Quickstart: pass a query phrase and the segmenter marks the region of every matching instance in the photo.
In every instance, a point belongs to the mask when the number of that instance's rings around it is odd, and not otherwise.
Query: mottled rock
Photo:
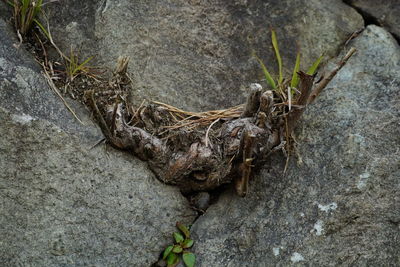
[[[285,159],[277,154],[252,181],[249,196],[243,199],[228,190],[192,227],[198,266],[285,266],[293,264],[322,266],[345,265],[398,265],[400,261],[399,141],[399,47],[386,31],[370,25],[353,43],[359,51],[314,104],[310,106],[297,133],[302,164],[298,167],[293,157],[286,175],[282,175]],[[103,135],[90,121],[88,112],[74,102],[70,103],[86,125],[81,126],[49,88],[40,74],[40,68],[23,48],[15,50],[11,26],[0,19],[0,182],[0,265],[77,266],[87,265],[106,266],[149,266],[169,242],[176,220],[187,223],[193,220],[193,213],[177,189],[160,184],[141,162],[127,154],[104,146],[88,149]],[[132,60],[130,68],[137,82],[134,93],[136,102],[140,103],[142,98],[158,100],[191,110],[227,107],[244,101],[245,87],[263,77],[260,68],[250,55],[253,48],[274,73],[276,65],[270,43],[269,26],[277,30],[286,73],[293,67],[297,42],[303,54],[303,69],[324,51],[328,57],[335,56],[352,32],[362,29],[363,20],[356,11],[338,0],[284,1],[273,0],[183,1],[69,0],[47,4],[54,39],[62,49],[79,48],[81,59],[96,54],[96,64],[112,68],[118,55],[129,55]],[[0,2],[1,18],[8,17],[4,3]]]
[[[168,237],[175,229],[174,225],[177,220],[189,222],[193,219],[193,213],[188,207],[186,201],[175,188],[162,185],[146,167],[145,163],[141,162],[130,155],[104,146],[90,150],[88,146],[83,146],[81,140],[66,133],[54,125],[45,121],[8,113],[1,109],[0,114],[1,155],[0,194],[1,204],[0,231],[2,238],[0,245],[0,262],[2,266],[30,265],[39,266],[59,266],[63,265],[76,266],[90,265],[105,266],[116,265],[121,266],[148,266],[155,261],[162,250],[170,241]]]
[[[377,23],[382,26],[388,29],[391,33],[395,35],[398,40],[400,39],[400,2],[397,0],[385,0],[381,1],[367,0],[346,0],[345,2],[354,7],[358,10],[368,19],[370,23]]]
[[[400,263],[400,179],[400,137],[399,133],[400,117],[399,84],[400,70],[400,48],[391,35],[382,28],[375,26],[368,26],[359,37],[349,44],[356,47],[358,51],[317,100],[305,113],[301,127],[297,130],[298,150],[301,160],[292,158],[287,174],[283,176],[284,158],[275,158],[252,181],[248,197],[243,199],[235,196],[233,192],[224,193],[216,204],[210,207],[205,214],[197,220],[192,229],[193,238],[197,241],[194,248],[200,266],[285,266],[296,264],[303,266],[335,266],[339,265],[372,266],[394,266]]]
[[[19,42],[15,36],[15,32],[11,25],[0,18],[0,102],[0,106],[15,114],[23,116],[28,115],[36,119],[42,119],[56,124],[62,129],[70,133],[80,135],[87,142],[95,142],[102,138],[101,132],[90,119],[86,109],[72,101],[66,100],[76,113],[78,117],[84,124],[78,123],[77,119],[69,112],[61,100],[50,88],[41,72],[42,72],[40,65],[35,62],[31,54],[27,51],[22,44],[18,49]]]
[[[336,55],[340,47],[353,32],[363,27],[363,21],[360,15],[339,0],[263,1],[258,0],[212,1],[185,0],[173,1],[90,0],[84,1],[73,0],[48,4],[53,36],[55,40],[65,51],[69,51],[70,47],[80,48],[82,58],[96,54],[97,64],[113,68],[118,55],[126,55],[132,57],[129,70],[135,74],[137,85],[135,89],[135,100],[139,105],[142,98],[157,100],[183,108],[193,110],[223,108],[244,102],[245,90],[250,83],[263,78],[260,68],[251,55],[253,49],[264,60],[273,72],[277,69],[274,55],[271,49],[269,27],[275,27],[278,36],[286,71],[293,68],[297,42],[303,53],[304,68],[324,52],[329,56]]]
[[[12,45],[18,43],[10,26],[0,19],[0,211],[0,266],[148,266],[158,258],[159,254],[170,241],[171,234],[175,229],[175,221],[190,223],[194,218],[194,212],[190,209],[187,201],[179,192],[177,188],[167,186],[159,182],[147,168],[146,164],[125,153],[103,145],[90,149],[102,136],[100,130],[90,122],[88,112],[77,104],[69,101],[87,125],[80,125],[66,109],[60,98],[53,93],[40,73],[40,68],[22,46],[18,49]]]

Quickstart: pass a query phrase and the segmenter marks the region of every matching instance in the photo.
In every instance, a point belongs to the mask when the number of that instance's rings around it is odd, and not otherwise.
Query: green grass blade
[[[295,66],[293,72],[290,87],[295,88],[297,88],[299,81],[298,71],[300,70],[300,59],[301,55],[300,52],[298,52],[296,58]]]
[[[77,67],[78,70],[83,70],[85,65],[90,61],[92,60],[94,56],[92,56],[88,58]]]
[[[20,12],[21,16],[21,24],[24,25],[25,23],[25,21],[26,17],[30,2],[30,0],[21,0],[22,4]]]
[[[28,8],[30,3],[30,0],[21,0],[21,5],[22,3],[21,8],[21,12],[22,14],[26,14]]]
[[[260,65],[262,69],[267,82],[273,89],[276,89],[276,85],[271,75],[268,71],[266,67],[262,61],[258,56],[254,54],[255,59],[256,58]]]
[[[325,55],[321,55],[312,65],[307,71],[306,73],[309,75],[314,75],[320,63],[324,56]]]
[[[75,75],[77,71],[78,61],[77,57],[73,51],[71,46],[70,52],[70,56],[68,62],[67,68],[66,68],[68,76],[72,80]]]
[[[26,14],[24,23],[21,28],[22,28],[21,33],[26,34],[29,30],[31,27],[34,15],[33,16],[34,10],[31,8],[30,7],[27,11],[27,14]]]
[[[271,31],[271,35],[272,43],[275,53],[278,64],[279,72],[278,84],[281,84],[283,81],[282,64],[282,60],[280,55],[279,48],[275,31],[272,28]]]
[[[34,21],[36,25],[40,28],[44,35],[50,40],[50,34],[48,32],[40,22],[36,19],[32,20]]]
[[[15,6],[14,3],[10,1],[7,1],[7,4],[11,5],[14,9]]]

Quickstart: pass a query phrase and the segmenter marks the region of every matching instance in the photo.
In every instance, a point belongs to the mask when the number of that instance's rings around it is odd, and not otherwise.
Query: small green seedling
[[[194,242],[190,237],[190,233],[188,228],[184,225],[178,222],[177,221],[176,226],[180,231],[173,233],[174,243],[173,245],[169,245],[163,252],[163,258],[166,262],[168,267],[174,267],[178,265],[180,261],[179,255],[181,255],[183,261],[187,267],[193,267],[195,264],[195,255],[187,250],[193,246]]]
[[[67,78],[70,82],[71,81],[77,76],[84,73],[88,74],[89,73],[91,68],[87,65],[93,58],[93,56],[89,57],[86,59],[81,63],[79,62],[79,58],[78,53],[74,52],[71,47],[70,54],[69,58],[65,58],[65,63]]]

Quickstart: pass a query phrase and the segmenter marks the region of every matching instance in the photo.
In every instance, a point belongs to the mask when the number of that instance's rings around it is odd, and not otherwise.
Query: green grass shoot
[[[89,57],[81,63],[79,63],[79,59],[78,54],[76,54],[71,48],[70,56],[67,61],[66,64],[66,70],[67,76],[71,82],[77,75],[78,75],[82,73],[88,73],[90,70],[88,66],[87,65],[93,58],[93,56]]]
[[[283,80],[283,76],[282,69],[283,68],[282,64],[282,60],[280,55],[279,48],[275,31],[272,28],[271,31],[271,35],[272,43],[275,53],[278,64],[278,69],[279,73],[278,84],[282,84]]]
[[[31,28],[33,23],[37,24],[40,28],[40,24],[36,18],[41,11],[42,5],[43,0],[32,1],[34,0],[15,0],[12,2],[7,2],[14,7],[14,15],[15,23],[16,27],[22,36],[24,36],[28,33]]]
[[[298,52],[296,58],[295,66],[293,72],[291,81],[290,86],[292,88],[297,88],[299,82],[299,78],[298,73],[300,69],[300,60],[301,56],[300,52]]]
[[[322,58],[323,60],[324,55],[321,55],[312,65],[307,71],[306,73],[309,75],[314,75],[318,67],[321,62]]]
[[[44,27],[37,19],[35,19],[33,20],[38,27],[39,27],[42,32],[46,37],[46,38],[50,40],[51,37],[50,34]]]
[[[279,94],[283,94],[285,84],[283,76],[283,67],[281,55],[280,55],[278,43],[275,31],[271,28],[271,37],[272,43],[274,50],[276,59],[278,63],[278,67],[279,75],[277,81],[275,81],[265,65],[260,58],[256,55],[254,51],[252,53],[259,63],[264,74],[266,80],[269,85],[275,90],[280,90]],[[295,89],[299,85],[299,81],[300,81],[298,73],[300,70],[300,66],[301,54],[298,50],[296,58],[295,64],[290,82],[290,87]],[[312,65],[307,71],[306,73],[310,75],[314,75],[322,60],[324,56],[322,54]],[[294,93],[294,90],[291,91],[292,97]]]
[[[262,61],[254,52],[253,55],[256,58],[260,65],[262,69],[266,80],[270,86],[274,89],[278,88],[277,87],[275,82],[271,75]]]

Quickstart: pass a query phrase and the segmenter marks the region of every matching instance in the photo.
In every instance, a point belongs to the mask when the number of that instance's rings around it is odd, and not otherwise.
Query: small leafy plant
[[[267,82],[272,89],[277,90],[283,94],[285,88],[284,87],[288,84],[284,82],[283,73],[283,67],[282,60],[280,55],[278,43],[275,31],[271,28],[271,39],[276,58],[278,65],[278,71],[279,75],[275,82],[273,77],[268,70],[266,66],[258,56],[254,52],[253,55],[259,63],[261,67]],[[290,88],[297,88],[299,82],[299,78],[298,73],[300,70],[300,61],[301,55],[299,51],[298,51],[296,56],[296,60],[292,75],[290,82]],[[312,65],[307,71],[306,73],[310,75],[314,75],[320,63],[323,58],[322,54]]]
[[[304,109],[303,108],[309,102],[309,94],[315,94],[312,92],[301,92],[300,83],[300,74],[313,76],[315,73],[323,58],[323,54],[318,58],[305,73],[300,71],[300,64],[301,54],[299,50],[297,51],[295,65],[290,79],[284,79],[283,74],[283,65],[281,56],[275,31],[271,28],[271,40],[276,59],[278,66],[278,78],[275,80],[261,59],[253,52],[253,55],[260,65],[265,77],[267,84],[271,87],[275,94],[281,100],[284,107],[283,111],[286,116],[284,116],[285,124],[286,140],[283,148],[282,149],[287,156],[288,154],[284,171],[285,172],[288,165],[289,157],[292,146],[291,145],[292,138],[291,133],[295,122],[299,118],[293,119],[300,116]],[[309,89],[312,90],[312,82]],[[292,109],[294,106],[295,110]]]
[[[188,228],[184,225],[178,222],[177,221],[176,226],[181,232],[173,232],[174,244],[168,246],[163,253],[163,258],[166,262],[168,267],[173,267],[178,265],[180,261],[179,255],[181,255],[183,261],[187,267],[193,267],[195,264],[195,255],[187,250],[193,246],[194,241],[190,237],[190,233]]]

